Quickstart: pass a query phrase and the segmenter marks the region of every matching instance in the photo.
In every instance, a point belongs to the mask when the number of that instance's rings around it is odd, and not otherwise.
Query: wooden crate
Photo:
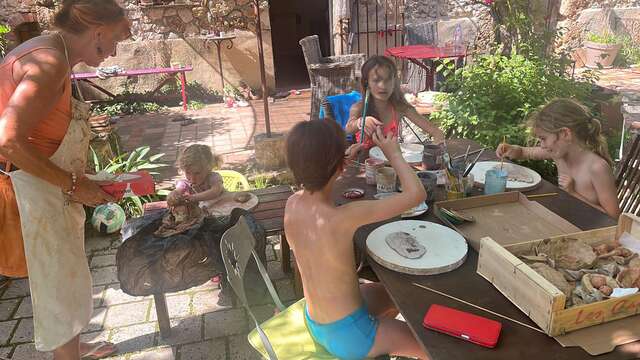
[[[481,239],[477,272],[491,283],[550,336],[561,335],[571,331],[634,315],[640,312],[640,293],[601,301],[595,303],[577,306],[565,310],[566,297],[562,292],[517,257],[520,254],[531,253],[533,247],[546,239],[537,240],[516,244],[501,246],[489,237]],[[547,239],[573,238],[581,240],[593,246],[612,242],[626,232],[640,239],[640,218],[630,214],[622,214],[617,226],[552,237]]]
[[[435,214],[445,223],[464,236],[475,250],[479,251],[481,238],[490,237],[500,245],[507,245],[578,232],[580,229],[535,201],[528,200],[526,196],[519,192],[507,192],[493,195],[478,196],[456,200],[443,201],[435,203]],[[456,210],[475,218],[475,222],[467,222],[457,225],[451,223],[439,213],[441,208]]]

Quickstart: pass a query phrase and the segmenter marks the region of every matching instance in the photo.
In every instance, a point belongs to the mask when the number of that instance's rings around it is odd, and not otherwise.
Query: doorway
[[[278,90],[309,88],[309,80],[303,54],[298,41],[308,35],[318,35],[323,56],[330,56],[330,21],[329,0],[302,1],[298,0],[270,0],[270,20],[276,83]]]

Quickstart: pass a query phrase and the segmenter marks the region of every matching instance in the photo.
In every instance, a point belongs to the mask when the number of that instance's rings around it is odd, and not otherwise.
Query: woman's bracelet
[[[72,183],[70,189],[66,191],[64,189],[63,192],[68,196],[73,196],[77,189],[77,177],[76,173],[72,172],[71,171],[70,175]]]

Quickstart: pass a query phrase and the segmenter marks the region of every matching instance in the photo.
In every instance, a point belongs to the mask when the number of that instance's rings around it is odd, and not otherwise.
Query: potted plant
[[[604,32],[601,34],[590,33],[584,43],[585,51],[585,66],[592,68],[611,68],[616,57],[622,46],[620,39],[615,35],[609,32]]]

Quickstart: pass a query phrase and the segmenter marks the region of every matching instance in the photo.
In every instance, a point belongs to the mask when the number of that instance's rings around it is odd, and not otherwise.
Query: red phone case
[[[496,346],[500,333],[502,327],[501,323],[490,319],[440,305],[432,304],[424,317],[423,324],[424,327],[466,340],[482,346],[492,348]]]

